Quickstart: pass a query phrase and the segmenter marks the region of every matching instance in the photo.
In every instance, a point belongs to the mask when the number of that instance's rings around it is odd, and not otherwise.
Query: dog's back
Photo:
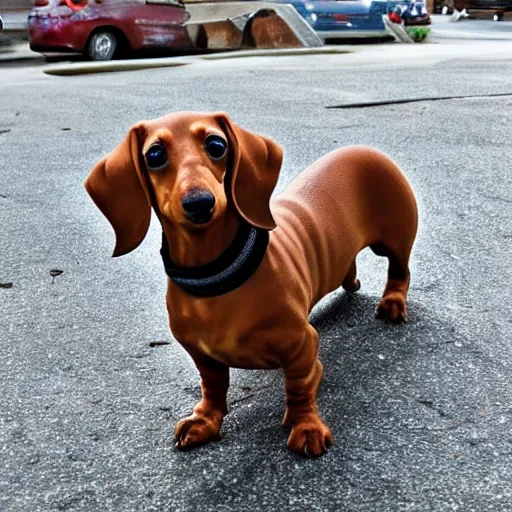
[[[272,210],[278,227],[272,234],[271,241],[282,250],[293,252],[293,260],[298,274],[309,283],[311,298],[310,308],[325,295],[341,285],[359,251],[368,246],[375,248],[383,246],[396,255],[410,252],[417,229],[417,210],[413,193],[405,177],[393,161],[380,152],[364,147],[348,147],[330,153],[314,163],[301,173],[272,204]]]

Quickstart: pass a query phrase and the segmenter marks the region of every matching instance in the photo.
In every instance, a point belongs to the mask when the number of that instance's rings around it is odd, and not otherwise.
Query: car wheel
[[[115,35],[108,31],[101,31],[93,34],[89,42],[88,49],[88,53],[91,59],[95,61],[107,61],[112,60],[117,50],[118,42]]]

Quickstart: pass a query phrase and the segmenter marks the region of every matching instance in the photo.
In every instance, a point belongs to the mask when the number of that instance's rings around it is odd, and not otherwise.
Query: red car
[[[190,16],[178,0],[36,0],[34,9],[29,16],[30,47],[34,51],[43,53],[52,52],[79,52],[87,55],[94,60],[110,60],[122,51],[149,48],[174,48],[185,49],[193,47],[185,25]]]

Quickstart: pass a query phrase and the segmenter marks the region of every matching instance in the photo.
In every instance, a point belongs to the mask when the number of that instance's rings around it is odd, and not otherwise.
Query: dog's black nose
[[[215,198],[213,194],[208,191],[202,190],[197,191],[193,191],[184,196],[182,200],[182,206],[187,216],[193,223],[200,224],[204,223],[210,220],[212,214],[212,210],[215,205]]]

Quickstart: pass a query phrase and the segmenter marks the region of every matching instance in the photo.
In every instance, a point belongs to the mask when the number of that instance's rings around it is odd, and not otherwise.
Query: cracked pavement
[[[0,77],[0,262],[0,283],[13,285],[0,288],[0,511],[17,511],[323,511],[503,511],[512,509],[512,416],[511,281],[512,99],[510,42],[489,48],[486,58],[445,54],[418,63],[413,50],[393,44],[358,63],[340,55],[218,60],[180,68],[64,78],[43,76],[40,65],[11,69]],[[325,373],[319,396],[319,411],[333,430],[335,444],[323,458],[311,461],[286,452],[287,433],[279,427],[285,404],[280,372],[233,371],[222,441],[185,453],[173,449],[173,423],[190,411],[200,395],[198,375],[191,362],[169,333],[164,297],[166,281],[159,255],[160,232],[155,222],[141,247],[125,257],[110,259],[114,234],[81,185],[93,164],[120,141],[133,123],[174,110],[227,111],[239,125],[272,136],[286,152],[279,190],[308,164],[332,149],[346,144],[367,144],[385,151],[400,164],[419,198],[420,228],[412,259],[408,325],[392,326],[372,318],[385,281],[385,261],[366,250],[357,260],[362,289],[352,296],[336,291],[316,308],[310,317],[320,334],[320,351]],[[482,97],[340,110],[324,108],[333,104],[468,94]],[[483,97],[507,93],[510,97]]]

